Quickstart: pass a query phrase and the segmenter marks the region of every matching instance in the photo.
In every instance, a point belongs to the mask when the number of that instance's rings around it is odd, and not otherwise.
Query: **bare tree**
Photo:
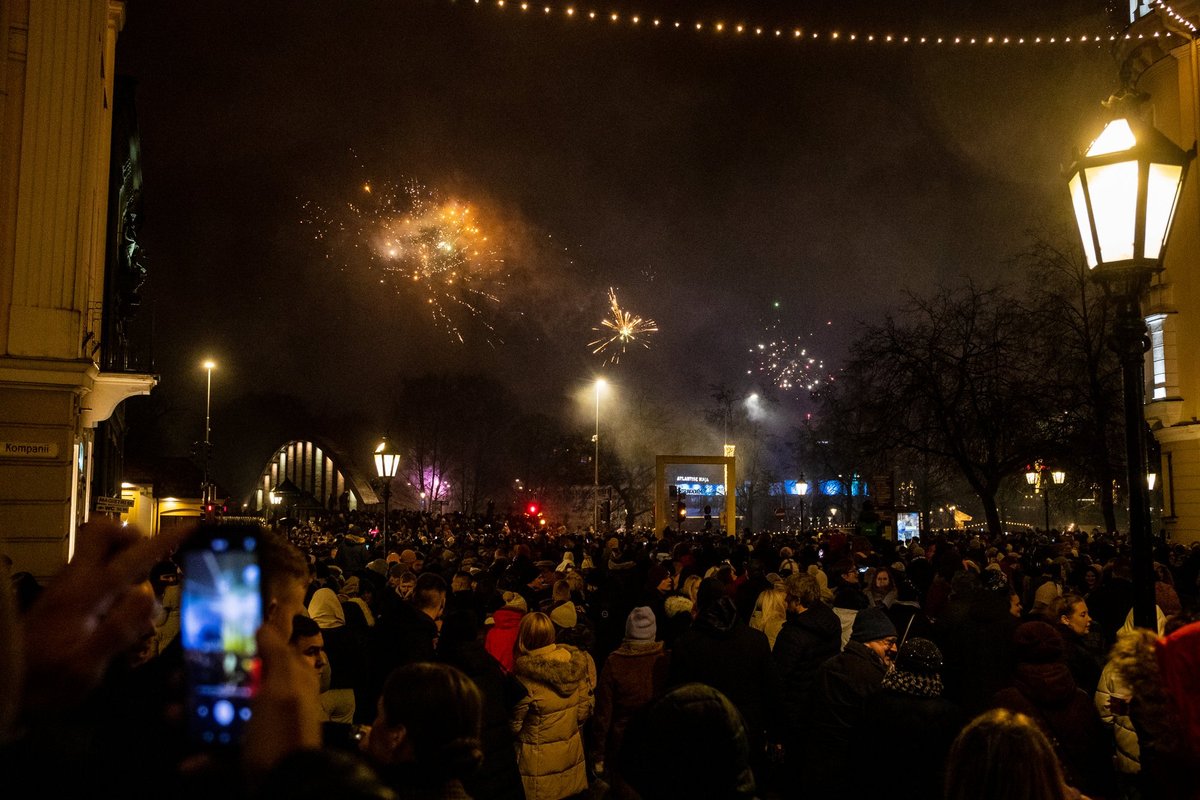
[[[1002,287],[982,288],[968,281],[955,289],[942,288],[926,299],[912,295],[901,316],[869,328],[853,346],[851,360],[842,377],[841,395],[853,400],[853,406],[880,447],[925,454],[954,465],[981,501],[990,531],[1000,532],[1001,524],[996,498],[1002,482],[1046,451],[1058,406],[1046,396],[1046,353],[1039,338],[1029,336],[1030,313],[1012,292]]]

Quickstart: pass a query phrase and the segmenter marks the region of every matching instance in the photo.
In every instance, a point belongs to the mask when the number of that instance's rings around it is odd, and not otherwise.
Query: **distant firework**
[[[629,344],[636,343],[648,349],[649,343],[646,336],[659,330],[655,321],[637,316],[621,308],[614,290],[608,289],[609,317],[603,320],[600,327],[592,328],[603,335],[588,344],[594,354],[605,354],[607,363],[617,364]]]
[[[401,295],[411,295],[427,309],[436,325],[458,342],[465,341],[462,328],[465,318],[474,317],[487,331],[490,342],[495,328],[481,315],[484,304],[500,304],[499,292],[507,276],[504,261],[479,222],[477,209],[465,203],[445,200],[415,182],[400,184],[368,181],[359,186],[353,199],[329,210],[311,201],[303,204],[310,217],[303,221],[317,229],[313,237],[327,248],[326,258],[345,271],[365,270]]]
[[[746,371],[749,376],[757,375],[764,378],[783,391],[800,390],[814,391],[827,381],[828,377],[823,360],[812,353],[810,341],[813,335],[791,337],[781,334],[779,323],[774,323],[765,330],[760,341],[749,349],[752,359],[752,367]]]

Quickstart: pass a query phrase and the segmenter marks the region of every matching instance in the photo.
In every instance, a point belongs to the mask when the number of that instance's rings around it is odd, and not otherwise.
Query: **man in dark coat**
[[[820,600],[820,585],[815,577],[807,573],[793,574],[787,580],[787,618],[778,635],[771,656],[780,682],[778,730],[775,737],[783,744],[786,761],[796,774],[801,767],[801,757],[811,734],[810,697],[815,676],[822,663],[839,654],[841,641],[841,622],[837,615]]]
[[[813,737],[806,751],[807,763],[804,774],[812,778],[806,788],[806,796],[818,797],[833,794],[845,785],[845,777],[849,770],[852,732],[861,723],[867,698],[878,690],[896,655],[897,631],[881,608],[868,608],[860,611],[855,619],[850,639],[843,652],[823,663],[817,672],[814,681],[812,701]]]
[[[863,775],[863,796],[885,795],[893,800],[924,800],[941,796],[945,760],[955,738],[967,720],[961,709],[943,697],[941,675],[943,660],[940,650],[927,638],[911,637],[899,648],[895,669],[884,677],[880,691],[867,697],[862,721],[853,737],[871,748],[874,764]]]
[[[703,683],[715,688],[729,698],[743,716],[754,756],[764,752],[766,731],[776,695],[777,680],[771,660],[771,649],[765,634],[750,627],[739,618],[735,605],[725,593],[725,587],[719,579],[707,578],[700,585],[697,595],[697,613],[694,625],[677,638],[672,652],[668,684],[673,686],[691,682]]]
[[[1012,612],[1021,606],[1013,604],[1014,590],[1001,570],[985,569],[977,587],[964,596],[954,598],[945,614],[934,625],[934,639],[947,660],[943,675],[947,697],[973,716],[987,708],[993,695],[1008,684],[1013,669],[1012,636],[1020,621]]]

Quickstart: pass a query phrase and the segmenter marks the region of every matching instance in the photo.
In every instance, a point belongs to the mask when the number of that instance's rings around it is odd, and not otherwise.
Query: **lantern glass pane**
[[[1100,156],[1129,150],[1137,144],[1135,136],[1127,120],[1118,118],[1108,123],[1105,128],[1089,148],[1086,155],[1090,157]]]
[[[1105,263],[1128,260],[1135,257],[1134,240],[1137,209],[1138,165],[1137,161],[1124,161],[1086,169],[1085,173],[1099,246],[1098,260]]]
[[[1082,175],[1077,172],[1071,179],[1069,184],[1076,220],[1085,254],[1089,268],[1094,268],[1097,262],[1094,244],[1092,236],[1090,217],[1083,188]]]
[[[386,475],[384,461],[385,456],[381,453],[376,452],[374,458],[377,474],[380,477],[385,477]]]
[[[1177,165],[1151,163],[1149,167],[1147,193],[1145,256],[1152,259],[1158,259],[1169,231],[1179,192],[1182,167]]]

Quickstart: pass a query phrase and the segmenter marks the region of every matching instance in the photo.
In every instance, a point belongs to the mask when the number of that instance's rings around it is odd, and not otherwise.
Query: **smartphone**
[[[263,619],[262,581],[258,559],[259,529],[254,526],[206,524],[180,548],[182,575],[180,627],[188,686],[188,729],[193,742],[206,746],[228,746],[238,744],[251,714],[251,707],[262,673],[255,637]]]

